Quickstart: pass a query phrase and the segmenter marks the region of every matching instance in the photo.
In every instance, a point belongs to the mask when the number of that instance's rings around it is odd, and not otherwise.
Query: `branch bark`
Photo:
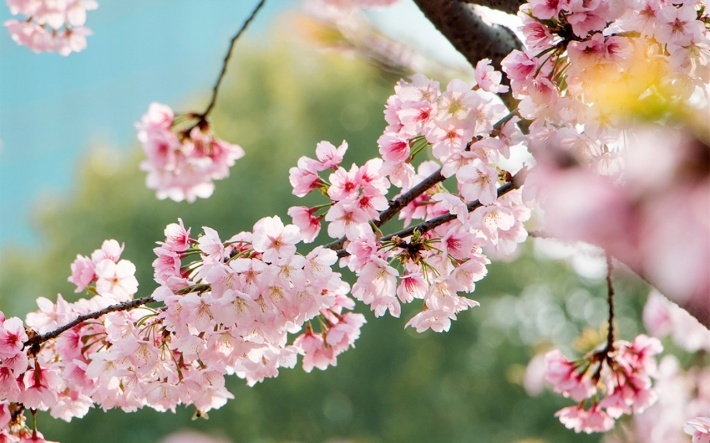
[[[511,30],[501,26],[487,24],[477,15],[469,4],[459,2],[459,0],[414,0],[414,2],[424,14],[434,25],[467,60],[474,67],[479,60],[486,58],[490,58],[494,67],[500,69],[502,59],[515,49],[522,49],[522,44]],[[512,93],[501,94],[502,99],[511,110],[517,109],[517,101],[512,97]],[[500,0],[490,0],[481,3],[510,3],[510,1]],[[509,80],[504,75],[502,83],[509,86]]]
[[[151,296],[136,299],[112,305],[100,310],[78,316],[76,319],[58,328],[41,335],[35,335],[29,338],[24,344],[25,347],[30,347],[44,343],[44,342],[57,337],[62,333],[88,320],[97,319],[108,313],[128,310],[136,308],[155,301]]]

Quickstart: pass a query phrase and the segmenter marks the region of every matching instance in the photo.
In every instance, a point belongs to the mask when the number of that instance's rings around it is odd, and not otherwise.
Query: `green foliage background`
[[[579,279],[564,263],[532,261],[529,245],[521,258],[512,263],[494,263],[474,295],[482,306],[463,314],[447,334],[418,333],[403,328],[414,307],[404,312],[402,318],[373,318],[362,304],[357,309],[369,317],[356,348],[340,356],[337,367],[308,374],[299,369],[284,370],[279,377],[250,388],[235,377],[228,383],[236,398],[205,420],[191,421],[192,410],[180,408],[175,415],[146,410],[135,413],[91,411],[87,417],[67,424],[40,414],[39,426],[47,438],[65,443],[100,442],[154,442],[177,429],[194,428],[238,442],[332,441],[377,442],[488,442],[492,443],[597,442],[600,436],[573,435],[552,417],[555,411],[570,402],[550,394],[531,399],[521,386],[525,366],[535,352],[558,338],[570,342],[588,323],[597,328],[603,318],[605,288],[601,282]],[[74,193],[66,199],[41,201],[37,207],[37,226],[43,236],[42,253],[31,256],[20,250],[8,252],[0,266],[0,309],[10,315],[22,316],[35,308],[34,301],[39,295],[53,299],[58,291],[71,300],[77,299],[66,279],[75,254],[88,254],[109,237],[125,243],[124,257],[137,264],[141,296],[150,294],[155,286],[152,279],[153,244],[162,239],[164,227],[179,217],[198,234],[202,226],[214,227],[224,238],[251,227],[259,217],[276,214],[287,220],[287,207],[305,203],[290,194],[288,170],[301,155],[312,155],[317,141],[348,142],[350,147],[345,163],[361,162],[377,154],[376,140],[385,124],[381,113],[396,79],[363,64],[334,55],[317,55],[283,38],[270,47],[260,46],[232,61],[227,82],[213,116],[215,129],[222,138],[242,145],[248,154],[233,168],[230,179],[218,183],[214,197],[191,204],[157,201],[144,184],[144,175],[138,169],[139,149],[117,151],[96,147],[81,166]],[[622,334],[630,338],[638,326],[633,313],[638,311],[637,283],[622,284],[632,297],[620,301]],[[200,109],[204,100],[200,100],[182,109]],[[571,294],[578,294],[576,305],[569,302]]]

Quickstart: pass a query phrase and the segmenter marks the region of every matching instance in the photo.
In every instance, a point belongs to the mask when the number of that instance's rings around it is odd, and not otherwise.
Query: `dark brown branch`
[[[515,49],[522,49],[522,44],[511,30],[501,26],[486,24],[475,12],[469,4],[459,2],[459,0],[413,0],[424,14],[453,46],[459,52],[465,57],[472,66],[482,59],[490,58],[494,67],[500,69],[502,59]],[[517,101],[512,97],[513,93],[509,92],[500,96],[511,110],[517,109]],[[503,75],[503,84],[509,85],[509,80]]]
[[[439,169],[426,178],[421,182],[394,200],[390,202],[388,208],[379,213],[379,219],[371,222],[378,228],[391,219],[405,207],[420,195],[430,188],[446,179],[441,174],[441,167]],[[516,114],[511,112],[493,125],[494,133],[502,128]],[[346,241],[346,237],[341,238],[323,246],[326,248],[337,250],[341,249]],[[468,143],[466,150],[469,150],[471,142]]]
[[[25,348],[40,344],[48,340],[55,338],[64,332],[88,320],[96,319],[108,313],[133,309],[155,301],[151,296],[136,299],[112,305],[100,310],[79,316],[74,320],[45,334],[40,335],[36,335],[28,339],[24,344]]]
[[[411,189],[396,199],[391,202],[388,208],[379,213],[379,220],[372,221],[375,226],[379,227],[394,217],[400,211],[420,195],[428,189],[443,181],[446,178],[441,175],[441,168],[433,173]],[[345,236],[339,239],[323,246],[326,248],[337,250],[341,249],[346,241]]]
[[[216,83],[215,84],[212,91],[212,95],[209,103],[206,109],[200,116],[203,120],[206,118],[213,108],[216,102],[219,88],[226,72],[227,66],[230,59],[233,48],[236,42],[244,32],[255,17],[256,15],[263,6],[266,0],[260,0],[260,1],[238,31],[232,38],[230,42],[229,47],[223,61],[222,68]]]
[[[380,238],[379,241],[386,241],[390,240],[394,237],[405,238],[411,236],[416,231],[422,234],[434,229],[439,226],[457,218],[456,214],[449,214],[443,215],[397,232]],[[527,171],[525,168],[513,176],[511,180],[497,189],[497,196],[500,197],[515,189],[519,188],[523,185]],[[478,199],[467,204],[468,213],[482,206]],[[339,257],[347,257],[349,254],[344,248],[336,251]]]
[[[25,348],[32,348],[57,337],[62,333],[88,320],[97,319],[109,313],[133,309],[156,301],[153,297],[149,296],[112,305],[100,310],[79,316],[74,320],[47,333],[30,337],[24,344]],[[428,177],[414,188],[395,201],[389,208],[382,213],[384,220],[380,220],[378,226],[390,219],[425,190],[444,180],[439,170]],[[447,214],[381,238],[382,241],[390,240],[395,236],[405,238],[412,235],[415,230],[421,233],[427,232],[456,218],[455,214]],[[522,186],[525,178],[526,170],[521,170],[508,182],[498,188],[497,193],[498,197],[502,196],[513,190]],[[350,255],[345,250],[339,249],[346,240],[342,239],[325,246],[331,249],[336,249],[339,257]],[[471,212],[483,204],[476,200],[467,205],[468,211]],[[208,286],[201,288],[206,290]]]
[[[520,6],[528,2],[525,0],[458,0],[462,3],[466,3],[475,4],[504,12],[511,14],[516,14],[518,11]]]

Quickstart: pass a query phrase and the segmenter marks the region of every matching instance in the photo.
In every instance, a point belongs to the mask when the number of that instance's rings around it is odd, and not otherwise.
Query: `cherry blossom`
[[[20,45],[26,46],[35,52],[57,52],[65,57],[73,52],[79,52],[87,48],[86,37],[92,34],[91,30],[85,27],[86,17],[86,11],[98,9],[98,2],[94,0],[67,0],[63,1],[41,0],[7,0],[11,14],[24,16],[22,20],[7,20],[5,24],[13,40]]]
[[[555,391],[579,403],[577,406],[563,408],[555,414],[565,426],[579,432],[606,432],[614,426],[614,420],[626,414],[640,413],[657,401],[658,397],[651,387],[651,378],[656,376],[657,370],[654,356],[663,351],[659,340],[640,334],[632,343],[617,341],[601,350],[591,352],[575,362],[568,361],[556,348],[545,355],[546,369],[545,377]],[[587,410],[584,406],[585,402],[591,405]]]
[[[313,158],[302,156],[288,173],[294,196],[303,197],[316,190],[325,201],[313,207],[293,206],[287,212],[294,224],[284,224],[278,216],[260,218],[251,229],[226,238],[206,225],[196,237],[180,220],[165,227],[164,240],[155,248],[154,277],[159,286],[149,297],[137,299],[136,266],[121,257],[124,246],[110,239],[88,256],[76,255],[68,280],[90,297],[76,301],[38,299],[38,308],[23,321],[0,314],[0,440],[45,441],[41,433],[26,426],[23,409],[42,410],[67,421],[85,415],[90,407],[173,411],[181,404],[194,406],[200,414],[224,405],[233,395],[225,388],[225,376],[235,374],[251,386],[300,363],[306,372],[337,365],[337,356],[354,346],[366,318],[354,311],[359,301],[377,317],[411,315],[405,325],[418,331],[447,332],[460,313],[479,305],[463,294],[474,292],[492,258],[510,258],[528,235],[525,224],[535,212],[546,232],[565,240],[582,240],[600,246],[684,306],[703,313],[710,293],[710,247],[703,241],[710,233],[707,170],[696,166],[708,158],[705,128],[689,115],[707,115],[710,42],[708,9],[704,1],[532,0],[520,8],[524,48],[510,52],[501,63],[510,87],[487,57],[476,62],[471,79],[449,78],[444,87],[420,73],[399,81],[384,107],[385,129],[377,141],[380,157],[342,167],[349,143],[319,142]],[[650,433],[670,441],[682,427],[697,442],[710,443],[709,394],[698,388],[692,401],[682,377],[709,378],[708,371],[679,369],[676,361],[665,359],[658,368],[654,357],[663,349],[658,339],[639,334],[632,342],[614,341],[611,326],[607,345],[571,362],[556,349],[544,356],[545,377],[555,391],[577,403],[556,412],[561,423],[577,432],[606,432],[624,415],[636,415],[670,399],[651,385],[654,378],[688,402],[672,431],[656,430]],[[192,202],[209,196],[245,151],[216,137],[207,119],[220,82],[205,113],[175,114],[168,105],[153,103],[135,127],[147,159],[140,165],[158,198]],[[86,48],[86,11],[99,7],[95,0],[7,0],[11,13],[24,18],[5,22],[13,40],[37,52],[54,51],[64,55]],[[708,350],[708,330],[653,292],[643,313],[647,329],[659,338],[669,334],[680,347],[690,351]],[[344,11],[393,4],[395,0],[323,0],[321,4]],[[323,223],[333,242],[303,255],[298,252],[300,242],[314,242]],[[536,162],[521,191],[522,178],[530,167],[512,153],[530,150]],[[387,235],[384,225],[397,216],[406,228]],[[496,94],[510,91],[519,106],[510,110]],[[352,287],[332,268],[337,265],[355,274]],[[413,312],[401,307],[420,299]]]
[[[710,442],[710,417],[696,417],[696,418],[689,420],[684,427],[684,432],[692,436],[692,443],[706,443]]]
[[[159,199],[169,198],[176,201],[194,202],[197,197],[208,198],[214,190],[214,181],[226,178],[229,174],[229,169],[245,153],[240,146],[231,144],[216,138],[204,117],[191,114],[185,116],[175,115],[168,106],[152,102],[148,111],[136,125],[138,132],[137,137],[142,144],[147,159],[141,163],[141,169],[148,172],[146,182],[148,187],[156,190]]]

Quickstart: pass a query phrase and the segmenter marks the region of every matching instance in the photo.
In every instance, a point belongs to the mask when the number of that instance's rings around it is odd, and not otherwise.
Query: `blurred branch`
[[[337,16],[332,17],[321,11],[316,11],[312,13],[296,16],[297,28],[310,39],[327,49],[341,52],[354,54],[362,58],[387,76],[393,75],[397,79],[419,72],[431,76],[435,73],[444,77],[459,77],[463,75],[462,69],[455,66],[449,66],[442,61],[428,55],[420,49],[393,38],[380,30],[377,26],[372,24],[365,14],[350,13],[345,20]]]
[[[710,294],[696,293],[698,294],[677,294],[671,289],[660,286],[655,279],[643,270],[634,268],[629,266],[627,261],[622,260],[617,256],[613,256],[606,250],[607,257],[612,257],[625,265],[632,271],[647,283],[655,288],[669,300],[688,312],[707,328],[710,329]],[[553,239],[561,241],[569,241],[567,240],[562,240],[548,232],[542,231],[528,231],[528,236],[534,238],[542,238]],[[604,249],[600,246],[595,244],[594,246]],[[584,242],[590,244],[589,242]]]
[[[511,14],[516,14],[518,11],[520,6],[528,2],[524,0],[459,0],[459,2],[464,3],[475,4],[504,12]]]

